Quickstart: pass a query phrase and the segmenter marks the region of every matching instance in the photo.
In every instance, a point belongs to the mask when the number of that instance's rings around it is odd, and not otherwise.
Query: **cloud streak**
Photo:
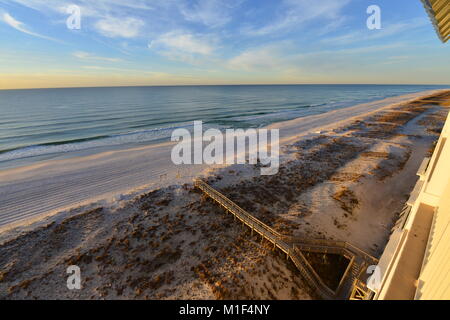
[[[151,41],[149,45],[150,49],[154,48],[158,49],[167,50],[174,50],[189,53],[205,55],[208,55],[212,53],[214,49],[205,39],[201,39],[194,36],[193,34],[182,31],[175,31],[164,34],[155,40]]]
[[[242,0],[198,0],[191,4],[180,2],[179,8],[181,13],[186,20],[192,22],[199,23],[212,28],[224,26],[233,19],[232,11],[241,5]]]
[[[71,54],[75,57],[79,59],[86,60],[94,60],[110,62],[119,62],[123,60],[118,58],[113,58],[107,57],[97,56],[87,52],[82,51],[78,51]]]
[[[272,22],[258,28],[253,26],[244,28],[242,33],[253,36],[262,36],[283,31],[289,31],[300,27],[306,23],[320,18],[328,24],[329,23],[335,25],[336,21],[342,21],[343,19],[341,12],[344,7],[352,0],[322,0],[318,1],[314,0],[285,0],[282,2],[282,6],[278,11],[278,17]]]
[[[25,24],[20,21],[17,20],[7,12],[0,12],[1,21],[2,21],[11,27],[23,33],[36,37],[52,41],[55,41],[59,42],[58,40],[32,31],[27,28]]]
[[[99,33],[107,37],[114,38],[118,37],[123,38],[133,38],[138,37],[142,28],[145,24],[143,20],[131,17],[123,18],[107,17],[109,18],[102,19],[95,23],[95,27]]]
[[[415,29],[420,28],[428,24],[428,20],[421,18],[416,19],[412,19],[408,21],[403,21],[392,23],[387,24],[380,30],[374,30],[362,29],[339,35],[334,37],[322,39],[321,42],[336,45],[346,45],[351,44],[357,42],[364,42],[377,40],[401,34],[406,34],[411,33],[411,31]]]
[[[280,51],[281,47],[282,46],[273,45],[269,46],[246,50],[237,56],[231,59],[226,63],[227,67],[233,70],[243,70],[249,72],[259,71],[263,70],[267,72],[282,68],[285,64]]]

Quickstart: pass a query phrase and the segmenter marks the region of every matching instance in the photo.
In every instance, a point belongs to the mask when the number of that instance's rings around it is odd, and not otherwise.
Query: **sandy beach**
[[[120,200],[132,199],[135,195],[158,188],[178,184],[191,183],[192,179],[214,168],[213,166],[199,165],[177,166],[172,163],[170,155],[174,143],[169,142],[130,149],[114,150],[86,156],[75,156],[67,159],[43,161],[36,164],[12,169],[0,170],[0,230],[16,225],[21,225],[39,220],[47,216],[77,207],[95,203],[114,206]],[[416,99],[421,96],[428,96],[441,90],[436,90],[395,97],[316,115],[274,124],[267,128],[280,128],[280,146],[286,145],[297,139],[315,136],[319,132],[325,132],[337,126],[351,122],[359,117],[367,116],[374,112],[393,107],[397,104]]]
[[[250,165],[217,166],[197,165],[177,167],[170,160],[171,142],[162,144],[43,162],[35,165],[0,171],[0,299],[91,299],[315,299],[293,265],[229,216],[192,186],[193,177],[203,177],[214,187],[261,220],[283,234],[316,239],[328,239],[348,241],[376,257],[383,251],[393,225],[417,179],[415,174],[424,157],[430,153],[442,127],[449,109],[450,94],[449,90],[437,90],[396,97],[285,122],[272,124],[269,128],[280,128],[281,149],[280,170],[275,176],[260,176],[258,167]],[[81,290],[68,290],[66,286],[66,268],[70,265],[80,266],[83,281]]]

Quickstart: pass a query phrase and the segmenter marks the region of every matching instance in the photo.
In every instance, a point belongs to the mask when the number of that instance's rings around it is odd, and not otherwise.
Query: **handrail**
[[[365,260],[377,264],[379,260],[372,256],[361,249],[348,242],[335,240],[317,239],[310,239],[291,237],[286,236],[283,238],[287,241],[300,243],[303,246],[312,246],[332,248],[337,248],[344,249],[348,250],[351,254],[358,253]]]
[[[290,258],[305,279],[323,298],[327,299],[335,297],[337,293],[330,289],[322,280],[320,276],[316,273],[299,248],[300,247],[304,250],[307,248],[318,247],[321,251],[328,250],[337,253],[344,251],[353,255],[352,262],[355,256],[360,256],[366,261],[376,262],[379,261],[362,250],[344,241],[340,241],[317,239],[302,239],[293,237],[285,236],[276,231],[240,207],[221,193],[213,188],[203,181],[198,179],[194,181],[194,186],[198,188],[211,198],[217,202],[232,214],[252,229],[271,242],[281,250],[287,254],[288,258]]]
[[[295,265],[295,259],[299,259],[299,262],[302,264],[303,268],[307,270],[310,282],[314,282],[316,289],[320,291],[324,297],[333,297],[335,296],[335,292],[334,292],[326,285],[325,285],[320,277],[315,271],[307,260],[298,248],[297,249],[294,244],[294,252],[297,254],[291,256],[291,260],[293,260]]]
[[[229,199],[224,196],[216,190],[204,182],[200,180],[196,180],[194,185],[201,188],[204,192],[206,188],[206,190],[220,198],[224,202],[229,205],[230,208],[233,208],[237,211],[232,213],[239,213],[240,217],[244,217],[252,221],[254,224],[259,226],[273,234],[277,238],[281,240],[282,235],[256,218],[252,215],[248,213],[233,202]]]
[[[213,199],[223,206],[234,215],[236,216],[249,226],[282,250],[287,253],[289,257],[300,271],[304,277],[323,298],[329,298],[334,297],[334,292],[325,285],[298,248],[294,244],[292,247],[284,241],[282,235],[253,216],[241,208],[229,199],[207,184],[200,180],[196,180],[194,185],[200,189]]]

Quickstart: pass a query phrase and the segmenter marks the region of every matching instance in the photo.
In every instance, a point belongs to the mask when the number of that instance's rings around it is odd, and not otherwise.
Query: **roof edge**
[[[436,14],[433,9],[432,6],[431,2],[428,0],[421,0],[422,3],[429,17],[438,36],[442,43],[448,42],[449,38],[448,36],[447,39],[444,39],[442,35],[438,26],[438,23],[435,17]]]

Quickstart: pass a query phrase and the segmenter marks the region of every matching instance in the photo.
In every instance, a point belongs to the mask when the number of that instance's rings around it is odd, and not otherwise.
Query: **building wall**
[[[420,177],[412,194],[407,204],[410,209],[401,222],[397,224],[385,251],[381,257],[379,265],[382,276],[379,286],[371,289],[375,292],[374,299],[450,299],[450,113],[430,161],[426,158],[418,173]]]
[[[415,299],[450,299],[450,192],[450,115],[449,115],[432,160],[434,160],[433,167],[429,168],[429,172],[424,190],[423,201],[428,201],[436,206],[434,217],[429,236],[427,250],[426,250],[421,272],[418,283]]]
[[[450,182],[448,182],[445,190],[435,214],[433,224],[430,233],[427,251],[426,252],[421,274],[419,278],[418,287],[416,294],[415,299],[437,300],[446,299],[450,299],[450,210]]]

